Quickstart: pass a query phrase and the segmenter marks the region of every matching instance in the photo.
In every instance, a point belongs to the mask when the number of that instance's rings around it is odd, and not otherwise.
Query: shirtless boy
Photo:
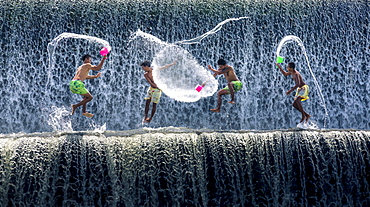
[[[210,111],[216,112],[220,112],[220,110],[222,102],[222,96],[230,94],[231,96],[231,101],[228,103],[235,104],[234,92],[241,90],[243,85],[236,75],[234,70],[232,66],[227,65],[225,60],[221,59],[219,59],[217,63],[219,68],[218,70],[213,69],[209,64],[207,68],[214,72],[214,77],[218,75],[219,75],[223,74],[226,79],[228,83],[226,87],[218,91],[218,102],[217,100],[218,106],[214,109],[210,109]]]
[[[145,116],[143,122],[146,123],[150,123],[156,111],[157,106],[156,106],[159,102],[161,95],[162,92],[155,83],[153,79],[153,72],[152,74],[153,69],[151,66],[151,62],[149,61],[145,61],[140,64],[140,65],[145,72],[144,75],[145,78],[150,85],[150,86],[147,92],[147,96],[145,98],[146,102],[145,111]],[[164,66],[157,68],[160,69],[165,69],[170,67],[176,64],[175,60],[172,64],[168,64]],[[148,114],[151,101],[153,103],[151,115],[148,119]]]
[[[300,123],[304,121],[308,122],[308,120],[311,116],[307,113],[304,111],[303,106],[301,102],[302,101],[309,99],[308,95],[309,93],[309,86],[305,84],[301,75],[298,71],[295,70],[295,65],[293,62],[289,62],[291,63],[288,63],[287,68],[288,72],[282,69],[282,67],[277,62],[276,65],[284,76],[288,76],[291,75],[296,85],[285,93],[288,95],[292,92],[297,89],[295,96],[295,99],[293,103],[293,107],[299,111],[300,113],[301,111],[302,117]]]
[[[94,116],[93,114],[87,112],[86,109],[86,104],[93,99],[93,97],[90,93],[85,87],[84,83],[82,82],[86,79],[92,79],[97,78],[101,76],[101,72],[96,75],[92,76],[88,75],[89,71],[91,70],[98,71],[101,69],[106,58],[104,55],[100,63],[96,66],[91,64],[92,60],[91,56],[89,55],[85,55],[82,57],[83,65],[79,66],[74,77],[70,82],[70,87],[69,85],[71,92],[77,94],[81,94],[83,97],[82,101],[77,104],[71,106],[72,110],[71,114],[73,115],[75,111],[78,107],[82,105],[83,106],[82,111],[82,115],[83,115],[90,118]]]

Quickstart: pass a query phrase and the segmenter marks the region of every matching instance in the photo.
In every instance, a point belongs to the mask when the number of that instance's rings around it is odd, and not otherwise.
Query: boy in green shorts
[[[228,82],[228,86],[224,88],[219,91],[218,92],[218,104],[217,108],[209,110],[215,112],[220,112],[220,110],[222,102],[222,96],[230,94],[231,96],[231,101],[228,103],[235,104],[234,92],[241,90],[243,85],[236,75],[234,70],[232,66],[227,65],[225,60],[221,59],[219,59],[217,63],[219,67],[218,71],[214,69],[209,65],[208,64],[208,69],[212,70],[214,72],[214,76],[220,75],[223,74]]]
[[[78,68],[74,77],[70,82],[70,90],[75,94],[80,94],[83,96],[83,100],[77,104],[71,106],[72,110],[71,115],[73,115],[75,111],[78,107],[82,105],[83,106],[82,113],[83,111],[82,116],[83,115],[90,118],[94,116],[93,114],[87,112],[86,109],[86,104],[93,99],[93,97],[90,93],[85,87],[84,83],[82,82],[86,79],[92,79],[97,78],[101,76],[101,72],[96,75],[92,76],[88,75],[89,71],[91,70],[98,71],[101,69],[106,58],[104,55],[100,63],[96,66],[91,64],[92,59],[90,55],[85,55],[81,58],[84,64],[79,67]]]

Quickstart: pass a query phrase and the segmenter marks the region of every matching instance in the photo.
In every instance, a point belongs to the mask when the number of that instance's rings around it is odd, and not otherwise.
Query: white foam
[[[311,120],[307,121],[309,122],[302,122],[297,125],[298,128],[307,129],[319,129],[319,128],[316,122]]]

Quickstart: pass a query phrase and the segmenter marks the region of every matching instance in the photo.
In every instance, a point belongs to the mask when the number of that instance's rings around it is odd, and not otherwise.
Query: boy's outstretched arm
[[[292,74],[289,72],[285,72],[287,71],[283,70],[279,63],[276,63],[276,65],[280,71],[284,76],[288,76]]]
[[[172,66],[177,64],[177,60],[176,59],[173,63],[169,64],[163,66],[158,68],[159,70],[166,69]]]
[[[208,69],[214,72],[218,72],[218,70],[213,69],[211,65],[208,65]]]
[[[92,65],[91,68],[92,70],[97,71],[99,70],[103,67],[104,61],[108,58],[105,56],[104,55],[100,63],[96,66]]]

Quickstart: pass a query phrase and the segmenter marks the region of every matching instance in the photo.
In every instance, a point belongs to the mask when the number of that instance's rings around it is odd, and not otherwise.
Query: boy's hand
[[[101,74],[103,73],[99,72],[96,76],[96,78],[101,77]]]

